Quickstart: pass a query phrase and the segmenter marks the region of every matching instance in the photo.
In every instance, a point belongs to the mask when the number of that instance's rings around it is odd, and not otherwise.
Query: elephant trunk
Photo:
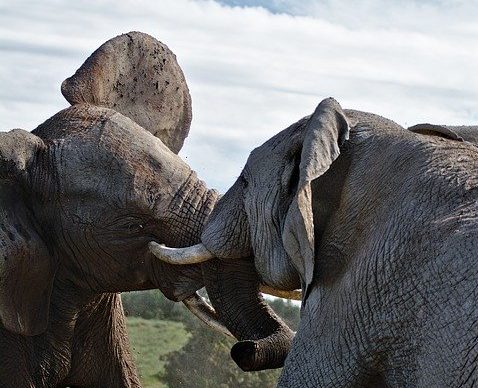
[[[201,234],[209,216],[218,199],[218,193],[214,190],[209,190],[203,181],[199,180],[194,172],[190,172],[188,178],[177,188],[171,201],[164,210],[161,206],[158,210],[158,218],[163,221],[162,229],[157,232],[161,236],[161,240],[155,240],[171,247],[186,247],[199,243]],[[175,301],[181,301],[194,295],[196,291],[204,286],[200,263],[192,263],[180,266],[155,259],[152,253],[150,253],[150,276],[153,285],[161,290],[168,299]]]
[[[203,264],[203,277],[210,300],[220,320],[239,341],[231,350],[231,356],[240,368],[245,371],[255,371],[282,367],[290,347],[294,334],[290,329],[272,310],[265,302],[259,290],[260,280],[251,259],[233,260],[214,259]]]
[[[152,261],[153,269],[153,276],[162,281],[157,283],[159,287],[168,298],[178,301],[184,300],[189,304],[189,297],[204,284],[215,311],[203,306],[194,314],[204,317],[207,324],[214,326],[219,322],[225,326],[230,333],[240,341],[231,349],[231,356],[243,370],[250,371],[281,367],[287,355],[294,334],[268,306],[264,301],[260,292],[260,279],[255,269],[251,254],[250,244],[247,237],[234,246],[238,249],[232,252],[234,257],[245,257],[245,259],[234,259],[224,260],[208,257],[221,255],[208,255],[209,246],[198,246],[184,250],[172,250],[150,243],[150,251],[162,260]],[[167,246],[175,248],[191,246],[200,242],[204,224],[209,231],[205,239],[211,246],[213,242],[222,247],[229,245],[213,237],[219,235],[213,230],[220,230],[221,225],[213,215],[217,211],[212,209],[216,203],[218,197],[216,192],[207,192],[204,184],[198,184],[194,174],[181,188],[168,208],[172,223],[167,227],[168,233],[162,242]],[[246,220],[242,212],[239,218],[241,222],[237,224],[237,228],[246,228]],[[199,252],[198,260],[184,261],[192,251],[194,255]],[[178,229],[188,224],[187,233]],[[173,252],[172,260],[162,261]],[[192,300],[194,305],[198,300]],[[211,218],[216,221],[209,222]]]

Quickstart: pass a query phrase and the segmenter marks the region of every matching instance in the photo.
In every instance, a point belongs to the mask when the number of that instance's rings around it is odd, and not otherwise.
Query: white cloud
[[[210,185],[224,191],[234,180],[252,149],[277,132],[311,111],[322,98],[334,95],[344,107],[366,110],[387,116],[402,124],[412,124],[423,121],[467,124],[478,122],[478,51],[477,2],[419,1],[396,2],[375,0],[359,1],[272,1],[275,10],[293,14],[274,14],[263,8],[231,8],[212,1],[160,0],[85,1],[47,0],[40,2],[15,1],[5,4],[0,1],[0,129],[19,127],[30,129],[67,105],[59,91],[61,81],[72,74],[95,48],[111,37],[132,30],[147,32],[164,42],[175,52],[184,71],[192,94],[194,115],[192,129],[182,154]]]

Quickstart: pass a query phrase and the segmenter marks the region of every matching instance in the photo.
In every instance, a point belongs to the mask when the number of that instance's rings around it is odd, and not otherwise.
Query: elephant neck
[[[173,247],[181,247],[193,245],[199,243],[204,226],[218,199],[219,195],[217,191],[208,189],[203,181],[198,179],[196,174],[193,170],[189,176],[180,188],[171,201],[167,218],[167,232],[165,237],[167,245]]]

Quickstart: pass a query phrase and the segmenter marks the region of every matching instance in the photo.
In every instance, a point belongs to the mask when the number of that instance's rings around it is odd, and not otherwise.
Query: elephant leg
[[[25,355],[25,349],[31,351],[31,345],[23,339],[23,337],[6,330],[0,326],[0,387],[9,388],[16,388],[18,387],[35,388],[35,382],[31,375],[31,361]]]
[[[141,387],[137,372],[130,350],[126,327],[124,312],[119,294],[107,293],[98,296],[81,311],[76,322],[73,340],[71,370],[66,382],[66,386],[77,387]]]

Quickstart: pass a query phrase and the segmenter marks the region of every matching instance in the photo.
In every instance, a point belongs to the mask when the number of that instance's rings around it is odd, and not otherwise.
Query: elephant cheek
[[[237,181],[219,201],[210,216],[204,229],[201,237],[201,241],[209,251],[217,257],[224,258],[243,258],[250,257],[252,252],[251,246],[250,231],[247,215],[244,209],[243,197],[244,195],[241,183]]]
[[[244,258],[252,256],[252,250],[249,237],[248,239],[248,232],[237,232],[233,231],[228,233],[220,228],[216,229],[211,228],[204,233],[201,239],[204,245],[215,257],[232,259],[233,258]]]
[[[293,290],[301,288],[300,277],[298,272],[293,266],[291,261],[287,254],[280,244],[270,248],[267,255],[262,255],[256,254],[254,258],[255,267],[261,277],[263,282],[278,289],[285,290]]]
[[[207,249],[217,257],[224,258],[243,258],[250,257],[252,253],[250,234],[250,230],[246,215],[244,211],[240,209],[231,213],[225,212],[215,214],[213,213],[201,236],[201,240]]]

